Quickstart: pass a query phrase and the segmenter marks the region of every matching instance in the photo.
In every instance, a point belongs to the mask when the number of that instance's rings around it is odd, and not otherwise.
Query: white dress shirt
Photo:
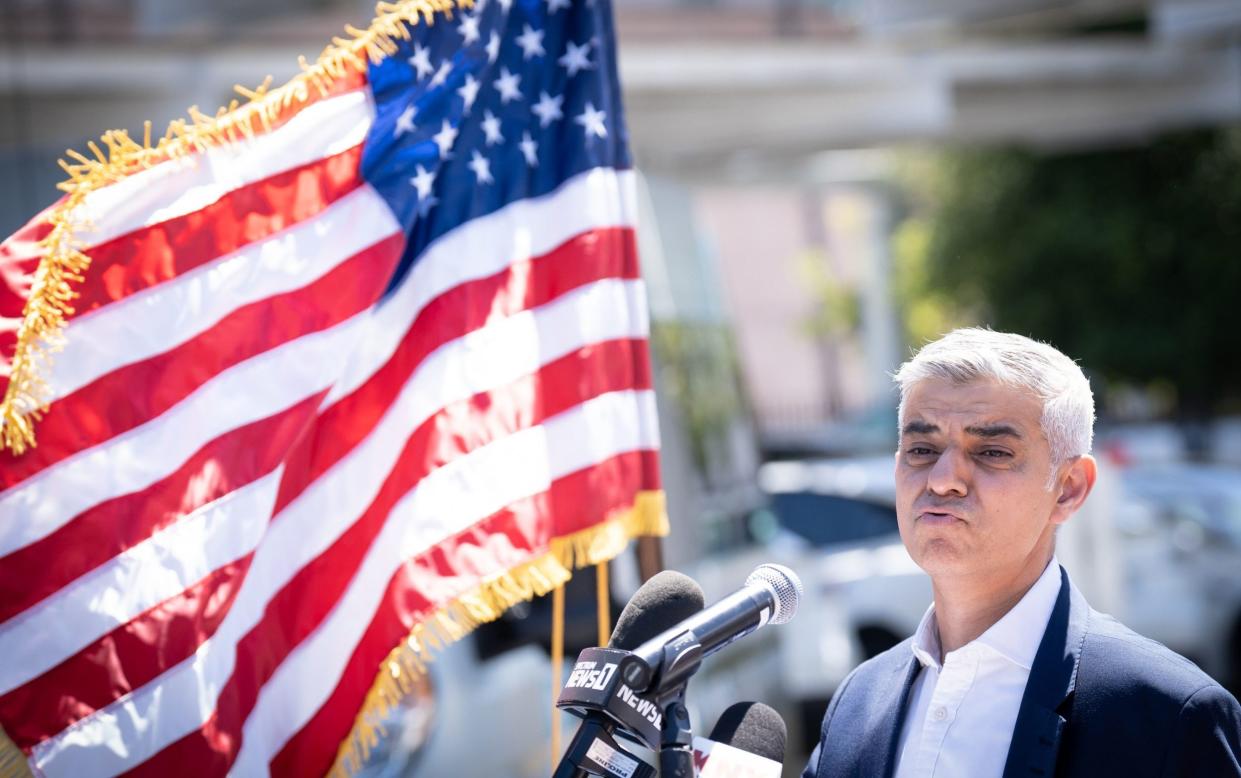
[[[912,650],[922,668],[914,683],[897,754],[896,778],[983,778],[1002,775],[1025,686],[1061,586],[1059,566],[1054,557],[1037,581],[1009,612],[975,640],[946,655],[940,663],[941,648],[933,603],[925,614],[914,636]]]

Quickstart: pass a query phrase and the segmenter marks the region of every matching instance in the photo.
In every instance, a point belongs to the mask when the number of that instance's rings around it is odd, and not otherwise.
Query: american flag
[[[341,762],[368,711],[393,700],[436,638],[452,639],[513,603],[554,588],[577,566],[607,559],[631,537],[661,529],[656,424],[647,346],[646,302],[634,250],[634,177],[626,144],[608,0],[494,0],[419,24],[383,21],[377,57],[351,67],[332,66],[330,84],[284,103],[267,127],[167,158],[86,193],[71,216],[90,262],[64,327],[64,348],[45,371],[48,411],[35,427],[37,447],[0,454],[0,723],[35,773],[53,776],[322,774]],[[10,358],[55,207],[0,246],[0,349]]]

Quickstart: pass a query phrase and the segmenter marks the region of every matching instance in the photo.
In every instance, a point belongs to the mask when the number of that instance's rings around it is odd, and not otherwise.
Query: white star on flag
[[[576,75],[580,70],[594,68],[589,59],[589,53],[591,45],[590,40],[580,46],[568,40],[566,53],[557,60],[559,64],[566,68],[570,77]]]
[[[452,69],[451,61],[445,60],[440,67],[431,80],[430,87],[437,87],[443,84],[446,80]]]
[[[458,31],[463,37],[463,45],[467,46],[477,41],[480,35],[479,26],[479,19],[474,15],[467,14],[462,16],[462,22],[458,27]]]
[[[499,0],[499,3],[502,8],[503,12],[506,14],[511,10],[512,0]]]
[[[481,126],[485,134],[485,141],[488,146],[494,145],[498,143],[502,143],[504,139],[500,131],[500,122],[498,118],[488,110],[485,110],[485,117],[481,123]]]
[[[494,87],[498,90],[502,104],[506,104],[511,100],[520,100],[522,95],[518,88],[522,76],[509,72],[506,67],[502,67],[500,77],[493,82]]]
[[[528,131],[525,131],[521,140],[518,145],[529,167],[536,167],[538,163],[537,154],[537,143],[533,140]]]
[[[433,139],[439,148],[439,155],[441,159],[449,158],[452,147],[458,134],[458,130],[447,120],[443,120],[441,131],[433,136]]]
[[[535,56],[543,56],[545,53],[542,43],[544,32],[543,30],[535,30],[527,23],[521,35],[515,39],[523,52],[523,59],[529,59]]]
[[[568,9],[571,5],[571,0],[548,0],[548,13],[554,13],[562,9]]]
[[[397,120],[394,132],[394,137],[399,137],[406,132],[413,133],[416,129],[414,122],[415,109],[413,105],[408,105],[400,115]]]
[[[553,121],[563,118],[561,107],[563,103],[563,95],[552,97],[544,90],[540,95],[540,100],[532,107],[532,111],[539,117],[541,128],[545,128]]]
[[[419,200],[425,200],[430,196],[432,187],[437,174],[432,171],[428,171],[421,165],[416,166],[416,175],[410,178],[410,184],[414,186],[418,194]]]
[[[493,180],[489,167],[489,161],[476,150],[472,151],[472,157],[468,165],[475,174],[478,184],[491,184]]]
[[[415,42],[415,50],[413,56],[408,58],[408,63],[416,69],[416,78],[420,81],[427,75],[433,72],[434,68],[431,64],[429,58],[429,49]]]
[[[498,57],[501,40],[499,34],[493,31],[490,35],[489,40],[485,48],[488,56],[489,63],[494,63]]]
[[[602,138],[607,136],[605,124],[606,113],[595,109],[592,103],[588,101],[582,114],[576,117],[574,121],[583,126],[585,132],[588,138],[592,135]]]
[[[480,82],[471,74],[467,74],[465,83],[457,91],[464,101],[464,108],[467,114],[470,110],[473,103],[477,97],[480,86]]]

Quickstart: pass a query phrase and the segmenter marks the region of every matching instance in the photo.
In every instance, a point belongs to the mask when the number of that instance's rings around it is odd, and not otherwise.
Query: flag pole
[[[636,550],[640,578],[643,583],[664,569],[664,558],[662,544],[662,537],[650,535],[637,537]]]

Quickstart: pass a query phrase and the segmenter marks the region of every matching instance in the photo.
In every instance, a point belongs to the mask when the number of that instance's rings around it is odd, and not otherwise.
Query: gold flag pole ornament
[[[209,116],[191,106],[187,118],[172,121],[162,137],[153,143],[149,121],[140,143],[123,130],[112,130],[88,146],[93,157],[69,150],[60,165],[70,177],[57,186],[66,194],[48,211],[49,232],[39,243],[42,253],[17,332],[17,344],[10,366],[10,380],[0,404],[0,445],[18,456],[37,444],[36,425],[49,404],[45,379],[54,353],[63,343],[64,320],[74,312],[75,284],[81,283],[91,264],[76,234],[91,229],[77,214],[92,192],[163,162],[249,139],[284,123],[308,103],[348,88],[364,75],[369,61],[376,63],[400,50],[398,41],[411,39],[410,28],[473,6],[473,0],[408,0],[377,3],[375,18],[365,30],[346,26],[346,37],[335,37],[313,63],[300,59],[301,72],[280,87],[270,88],[270,77],[255,90],[235,87],[245,102],[236,100]],[[590,528],[550,540],[547,552],[518,567],[484,580],[413,627],[405,640],[396,646],[384,661],[349,734],[341,744],[331,774],[348,775],[361,767],[383,731],[382,719],[413,689],[436,650],[463,637],[480,624],[497,618],[510,606],[553,591],[584,565],[600,565],[622,552],[632,538],[666,536],[669,530],[663,491],[640,491],[631,506],[621,509]],[[30,775],[23,753],[0,732],[0,777]],[[601,571],[601,587],[606,587],[606,571]],[[599,635],[605,635],[602,611]]]

